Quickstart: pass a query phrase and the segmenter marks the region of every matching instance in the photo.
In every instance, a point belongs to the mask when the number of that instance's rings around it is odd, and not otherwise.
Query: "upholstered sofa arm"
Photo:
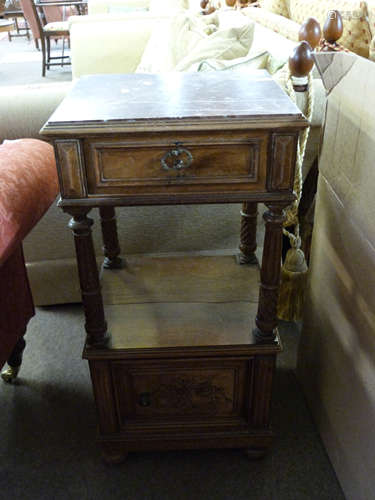
[[[5,86],[1,88],[0,99],[0,116],[5,119],[0,119],[0,143],[7,139],[18,139],[23,137],[34,138],[39,138],[39,132],[41,128],[56,108],[71,87],[71,82],[63,82],[55,84],[39,84],[31,85]]]
[[[246,7],[248,8],[242,9],[242,13],[248,17],[252,20],[292,41],[298,41],[298,33],[300,28],[300,24],[292,20],[282,16],[274,13],[262,8]]]
[[[88,5],[88,15],[96,14],[113,13],[116,11],[120,13],[122,7],[125,11],[126,8],[141,9],[148,9],[150,1],[148,0],[89,0]]]
[[[155,24],[161,21],[162,17],[145,13],[141,15],[132,15],[117,17],[117,20],[108,20],[104,17],[94,21],[88,20],[73,20],[70,29],[72,70],[73,79],[87,74],[108,73],[132,73],[136,70]]]

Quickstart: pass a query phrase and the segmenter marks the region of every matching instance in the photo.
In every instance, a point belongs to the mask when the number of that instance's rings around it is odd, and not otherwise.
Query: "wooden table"
[[[73,216],[69,224],[74,234],[87,333],[84,356],[89,362],[99,420],[99,437],[106,459],[113,462],[120,461],[130,450],[218,447],[240,447],[255,455],[263,453],[270,444],[269,408],[276,355],[281,349],[277,331],[276,311],[281,259],[283,210],[294,198],[292,191],[298,135],[308,124],[295,105],[264,70],[249,75],[224,72],[201,74],[127,75],[98,75],[81,78],[44,127],[42,133],[54,142],[61,189],[60,207]],[[269,207],[264,216],[266,225],[258,304],[258,267],[254,265],[239,266],[234,257],[218,258],[201,257],[128,259],[125,264],[120,257],[114,212],[114,206],[193,204],[242,202],[241,263],[254,263],[257,202],[263,202]],[[93,207],[100,207],[105,254],[102,276],[103,295],[111,305],[106,307],[107,324],[91,234],[92,220],[86,216]]]
[[[10,42],[12,38],[26,36],[29,41],[30,37],[30,29],[27,22],[22,10],[8,10],[3,12],[4,19],[10,20],[14,23],[14,27],[8,31],[8,38]],[[18,19],[23,19],[24,23],[24,27],[20,27],[18,23]],[[14,28],[16,30],[16,34],[11,34]],[[21,33],[22,30],[25,33]]]
[[[10,32],[14,30],[15,28],[15,24],[13,20],[4,20],[0,19],[0,32]]]

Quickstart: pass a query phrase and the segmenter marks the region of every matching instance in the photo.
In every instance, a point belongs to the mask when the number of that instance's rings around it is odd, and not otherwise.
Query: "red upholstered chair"
[[[17,375],[22,359],[22,354],[25,344],[23,337],[26,331],[27,323],[34,314],[34,308],[22,252],[22,241],[47,210],[54,200],[58,192],[58,183],[53,148],[48,144],[42,141],[34,139],[22,139],[13,141],[6,141],[0,145],[0,305],[0,370],[7,360],[9,368],[2,373],[3,380],[12,381]]]

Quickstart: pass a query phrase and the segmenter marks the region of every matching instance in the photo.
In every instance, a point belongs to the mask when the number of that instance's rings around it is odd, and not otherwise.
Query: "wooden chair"
[[[51,22],[44,25],[42,23],[33,0],[20,0],[21,5],[26,19],[32,31],[35,40],[40,39],[42,52],[42,76],[44,77],[46,73],[46,69],[50,69],[51,66],[61,66],[70,65],[70,55],[64,55],[65,39],[69,39],[68,21]],[[61,55],[57,56],[51,56],[51,39],[54,39],[62,37],[63,46]]]

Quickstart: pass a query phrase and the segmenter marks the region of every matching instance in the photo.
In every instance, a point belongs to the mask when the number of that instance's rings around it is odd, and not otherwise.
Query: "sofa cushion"
[[[141,62],[137,68],[137,72],[146,72],[155,73],[167,71],[195,71],[202,60],[209,59],[234,59],[248,54],[253,38],[254,24],[239,13],[235,17],[231,17],[232,22],[224,24],[223,29],[216,15],[210,16],[199,16],[189,13],[176,16],[165,23],[155,27],[143,55]]]
[[[203,36],[195,45],[183,59],[179,61],[175,68],[176,71],[191,71],[196,69],[195,65],[204,59],[208,59],[231,60],[248,55],[253,40],[254,28],[254,23],[247,21],[225,29],[220,29],[212,34]]]
[[[247,72],[259,69],[264,69],[267,67],[268,55],[267,51],[265,51],[257,55],[247,56],[231,60],[209,59],[200,62],[197,71],[199,72],[216,71],[220,71],[225,70],[230,71]]]
[[[88,3],[88,15],[97,14],[112,13],[119,12],[115,9],[129,9],[133,10],[144,9],[148,9],[149,5],[149,0],[90,0]]]
[[[358,0],[314,0],[313,5],[313,13],[311,0],[290,0],[290,15],[291,19],[301,24],[313,14],[323,27],[324,24],[330,11],[335,10],[339,10],[343,17],[344,31],[342,36],[339,41],[344,46],[348,49],[364,57],[369,57],[369,46],[371,38],[367,16],[367,8],[365,2]]]
[[[289,16],[289,10],[288,6],[289,0],[258,0],[260,6],[268,11],[269,11],[275,14],[283,16],[288,18]]]
[[[248,8],[242,9],[243,14],[245,14],[249,18],[265,27],[270,29],[275,32],[280,34],[284,37],[294,41],[298,41],[298,33],[300,28],[300,24],[292,20],[269,11],[268,10],[251,7],[246,7]]]
[[[54,153],[52,146],[43,141],[32,139],[22,139],[13,141],[7,141],[0,146],[0,265],[7,260],[14,250],[42,216],[57,196],[58,190],[58,184]]]

